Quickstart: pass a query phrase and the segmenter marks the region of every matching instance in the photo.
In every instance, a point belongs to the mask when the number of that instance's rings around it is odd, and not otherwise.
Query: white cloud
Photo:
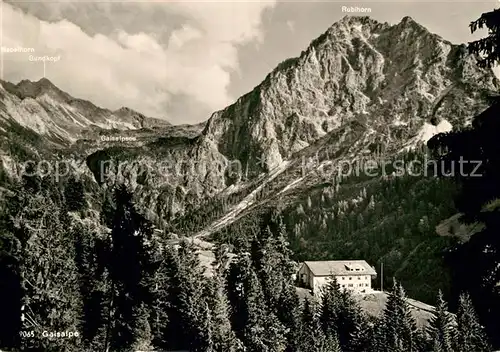
[[[119,23],[120,17],[113,13],[116,32],[109,36],[101,34],[90,36],[78,26],[67,20],[55,22],[45,22],[26,14],[3,2],[3,46],[14,46],[34,47],[37,55],[62,55],[59,62],[46,64],[47,77],[62,89],[77,97],[88,99],[97,104],[113,109],[123,106],[127,106],[151,116],[165,117],[176,123],[195,122],[193,118],[204,119],[209,116],[168,116],[168,106],[177,94],[191,99],[190,104],[199,104],[212,111],[223,108],[234,99],[228,92],[231,71],[238,70],[238,47],[248,42],[262,39],[261,26],[262,13],[267,8],[274,6],[272,2],[259,3],[242,1],[222,3],[206,1],[152,4],[148,3],[130,4],[132,11],[140,11],[150,6],[156,6],[167,15],[182,16],[185,22],[181,27],[171,32],[167,43],[161,43],[159,39],[163,33],[139,32],[127,33]],[[3,53],[4,79],[15,81],[23,79],[38,80],[43,74],[42,63],[29,62],[26,53]],[[102,11],[112,11],[112,5],[105,4]],[[99,10],[99,3],[92,10]],[[92,12],[86,12],[86,16],[92,16]],[[67,6],[77,6],[73,3]]]
[[[180,48],[189,42],[197,39],[201,39],[203,35],[200,31],[188,25],[184,25],[181,29],[174,31],[171,35],[169,44],[176,48]]]

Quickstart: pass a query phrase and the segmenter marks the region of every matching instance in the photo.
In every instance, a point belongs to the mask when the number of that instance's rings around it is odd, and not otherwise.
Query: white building
[[[337,280],[341,288],[361,293],[371,291],[371,282],[377,275],[375,269],[369,265],[365,260],[350,260],[348,261],[306,261],[302,263],[298,272],[297,278],[300,285],[311,289],[316,296],[324,285],[333,277]]]

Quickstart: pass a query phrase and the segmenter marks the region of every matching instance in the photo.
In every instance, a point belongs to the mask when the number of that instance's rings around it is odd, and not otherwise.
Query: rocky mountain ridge
[[[151,127],[163,127],[171,125],[166,121],[147,117],[126,107],[113,111],[98,107],[89,101],[74,98],[61,90],[45,77],[36,82],[24,80],[15,85],[5,81],[0,82],[0,126],[4,132],[10,129],[13,123],[29,129],[43,137],[50,143],[61,146],[68,146],[80,139],[93,135],[100,130],[134,130]]]
[[[195,210],[204,200],[219,194],[228,195],[236,193],[241,201],[271,175],[275,176],[274,184],[299,186],[301,177],[294,168],[289,172],[273,175],[288,161],[287,167],[305,155],[311,156],[319,150],[328,150],[338,158],[351,158],[362,153],[371,153],[381,149],[393,153],[423,143],[435,133],[466,125],[470,119],[487,106],[486,96],[500,87],[492,71],[476,68],[474,57],[467,54],[465,46],[455,45],[432,33],[407,16],[396,26],[378,22],[368,17],[346,17],[333,25],[296,58],[284,61],[253,90],[226,108],[213,114],[204,126],[201,133],[178,134],[162,129],[152,132],[144,143],[134,144],[117,142],[78,149],[75,158],[85,158],[88,166],[86,173],[101,185],[122,181],[132,186],[140,205],[156,220],[175,218],[185,213],[187,205]],[[24,81],[16,86],[4,83],[0,89],[0,114],[4,123],[11,121],[35,133],[60,142],[77,144],[89,128],[126,130],[133,131],[158,123],[128,109],[121,109],[114,112],[95,107],[92,103],[70,97],[45,79],[35,83]],[[347,140],[350,144],[335,151]],[[356,123],[356,128],[345,128]]]
[[[464,45],[454,45],[435,34],[429,32],[409,17],[405,17],[399,24],[391,26],[386,23],[380,23],[368,17],[346,17],[333,25],[297,58],[287,60],[281,64],[255,89],[224,110],[215,113],[208,122],[204,134],[206,138],[214,141],[223,154],[250,164],[250,168],[258,168],[257,161],[264,159],[268,165],[262,169],[268,171],[296,152],[347,121],[359,119],[401,141],[416,136],[425,123],[436,125],[444,118],[457,127],[463,126],[473,116],[486,107],[483,96],[498,89],[499,83],[491,70],[481,70],[476,67],[474,57],[468,55]]]

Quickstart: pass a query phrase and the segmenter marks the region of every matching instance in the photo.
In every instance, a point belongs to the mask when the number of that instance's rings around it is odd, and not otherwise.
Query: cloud
[[[65,19],[52,22],[41,20],[6,3],[2,3],[3,16],[2,47],[33,47],[36,55],[61,55],[61,61],[46,64],[46,76],[62,89],[74,96],[90,100],[96,104],[112,109],[128,106],[150,116],[165,117],[175,123],[191,123],[205,119],[209,116],[192,116],[193,111],[211,112],[223,108],[235,99],[229,92],[231,73],[239,69],[238,52],[239,47],[250,42],[262,40],[261,23],[262,15],[265,10],[274,6],[273,2],[199,2],[149,3],[126,4],[127,8],[138,17],[144,14],[144,21],[148,20],[147,14],[162,12],[166,20],[171,17],[183,23],[166,33],[165,26],[152,27],[145,24],[143,32],[136,26],[132,29],[126,26],[126,12],[113,9],[114,4],[93,4],[84,8],[82,3],[79,15],[91,18],[99,12],[109,12],[114,31],[95,32],[96,25],[90,31],[75,24],[75,20],[65,13],[65,5],[76,15],[75,3],[60,3],[51,7],[52,17]],[[29,61],[27,53],[3,53],[3,78],[14,82],[24,79],[37,80],[43,76],[43,63]],[[198,104],[197,109],[190,106],[183,110],[175,99],[181,96],[184,104]],[[116,6],[126,6],[122,3]]]

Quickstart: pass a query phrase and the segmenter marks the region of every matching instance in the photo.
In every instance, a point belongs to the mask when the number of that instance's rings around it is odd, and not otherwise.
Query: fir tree
[[[341,351],[336,334],[332,331],[328,335],[323,332],[319,318],[319,316],[316,312],[316,305],[308,299],[306,299],[303,306],[301,322],[301,327],[299,331],[299,337],[295,352],[315,352],[319,351],[324,352],[339,352]]]
[[[455,351],[462,352],[471,351],[484,352],[492,350],[487,341],[487,337],[482,326],[480,324],[468,294],[462,294],[459,299],[459,305],[457,313],[457,341]]]
[[[195,351],[201,351],[206,348],[210,348],[212,339],[210,325],[210,317],[207,305],[206,278],[205,278],[197,256],[194,252],[192,245],[183,241],[178,249],[173,248],[169,248],[167,256],[169,257],[167,262],[169,270],[168,275],[168,307],[167,311],[168,321],[166,340],[170,350],[185,349]]]
[[[284,335],[285,331],[284,328],[275,315],[266,308],[264,295],[256,274],[254,271],[251,271],[244,285],[245,295],[248,317],[244,330],[243,340],[249,352],[272,351],[278,352],[285,350],[286,346]]]
[[[428,333],[431,342],[434,349],[439,348],[440,351],[445,352],[453,352],[453,347],[455,344],[455,335],[456,337],[455,325],[452,316],[448,311],[447,304],[443,298],[442,292],[439,290],[436,307],[433,318],[431,320],[428,329]]]
[[[25,320],[22,329],[26,331],[34,330],[34,337],[22,338],[20,342],[22,350],[34,350],[55,351],[63,349],[76,352],[79,339],[69,341],[49,339],[42,336],[43,330],[60,331],[81,331],[80,323],[82,315],[82,298],[79,291],[78,278],[78,272],[75,260],[75,247],[71,232],[72,225],[63,208],[59,189],[49,180],[42,180],[40,187],[31,189],[31,192],[26,192],[25,184],[15,192],[12,210],[16,212],[10,215],[10,230],[16,239],[16,244],[19,255],[18,269],[21,279]]]
[[[119,186],[115,191],[114,200],[116,207],[112,222],[111,239],[112,243],[109,264],[109,269],[111,282],[109,306],[109,327],[106,339],[114,349],[126,349],[138,343],[138,338],[143,338],[142,331],[138,331],[138,326],[144,326],[148,320],[147,314],[142,308],[144,303],[150,304],[150,295],[144,281],[145,276],[150,274],[146,262],[147,255],[145,245],[152,235],[151,223],[138,213],[132,200],[132,194],[123,186]]]
[[[482,55],[478,63],[480,67],[493,67],[495,63],[500,62],[500,9],[497,9],[490,12],[483,13],[480,18],[474,21],[470,25],[471,33],[473,33],[477,30],[485,27],[490,31],[490,35],[486,37],[469,43],[469,51],[476,54],[476,53]]]
[[[469,165],[462,165],[460,174],[456,178],[460,185],[461,194],[456,198],[456,207],[463,215],[461,220],[466,223],[479,222],[484,224],[484,229],[473,236],[471,240],[457,247],[449,257],[455,278],[453,290],[456,297],[465,290],[469,293],[494,347],[500,346],[500,291],[497,285],[500,279],[500,273],[497,269],[500,262],[500,243],[498,236],[500,225],[499,207],[497,201],[500,197],[500,189],[498,181],[500,173],[500,168],[498,136],[500,129],[498,117],[500,109],[498,94],[490,95],[492,106],[474,118],[470,127],[462,130],[440,134],[429,140],[428,145],[440,159],[441,165],[447,165],[447,171],[462,160],[475,160]],[[482,16],[470,24],[472,34],[483,27],[489,31],[486,37],[469,43],[468,52],[476,57],[480,66],[486,68],[492,68],[500,62],[499,30],[500,26],[500,8],[480,15]]]
[[[406,296],[403,287],[394,280],[393,288],[388,298],[381,323],[381,328],[376,332],[383,335],[376,338],[378,342],[383,341],[383,345],[376,347],[396,352],[411,352],[417,350],[417,345],[415,340],[417,329],[416,324],[406,301]]]
[[[299,341],[299,336],[296,332],[300,330],[301,324],[300,325],[301,305],[295,286],[291,285],[286,285],[281,294],[279,302],[279,307],[277,314],[280,321],[282,322],[286,329],[287,351],[296,351]]]
[[[348,349],[351,343],[352,336],[356,333],[356,329],[361,327],[365,323],[363,314],[360,308],[352,297],[349,291],[340,289],[340,286],[335,278],[331,277],[328,284],[327,284],[321,297],[320,314],[320,322],[323,330],[326,336],[330,337],[334,336],[338,341],[342,349]],[[361,331],[357,331],[358,337],[361,340]],[[356,343],[362,343],[360,340]]]
[[[208,305],[210,312],[210,325],[212,333],[212,350],[215,352],[235,352],[243,350],[243,344],[236,336],[231,326],[230,317],[230,312],[231,308],[227,296],[225,281],[222,272],[218,272],[208,284],[209,285],[208,294]]]
[[[83,209],[86,205],[85,194],[84,187],[81,181],[75,177],[71,177],[68,181],[64,188],[64,195],[69,212],[70,211],[77,211]]]
[[[82,343],[91,350],[102,350],[106,324],[105,313],[106,315],[105,299],[107,291],[106,286],[107,281],[106,276],[106,266],[102,256],[109,248],[108,243],[84,224],[78,224],[72,231],[75,243],[76,260],[79,276],[79,287],[83,301],[83,314],[81,336],[82,334]]]
[[[338,283],[335,277],[330,277],[328,284],[324,288],[323,292],[321,296],[320,315],[320,323],[323,330],[327,335],[331,335],[333,333],[337,333],[339,328],[338,323],[339,314],[340,308],[340,288]]]
[[[228,272],[228,289],[232,310],[231,319],[233,328],[237,337],[241,339],[248,351],[282,351],[286,348],[285,333],[285,328],[273,312],[268,307],[260,282],[254,269],[250,257],[246,255],[242,255],[237,261],[233,261]]]
[[[345,351],[350,352],[362,352],[366,351],[371,350],[373,341],[374,329],[374,324],[361,312],[361,308],[358,306],[355,307],[356,312],[354,313],[353,326],[350,332],[349,342],[345,348]]]

